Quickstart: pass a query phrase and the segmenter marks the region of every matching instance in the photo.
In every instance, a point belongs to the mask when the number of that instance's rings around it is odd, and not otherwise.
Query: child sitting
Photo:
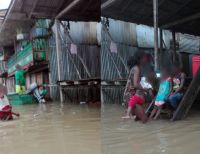
[[[17,113],[12,112],[12,107],[9,103],[9,101],[6,95],[6,88],[2,85],[0,85],[0,120],[7,120],[5,121],[10,120],[14,119],[13,118],[12,114],[13,115],[14,115],[18,117],[21,116]]]
[[[165,69],[164,68],[161,72],[162,77],[161,78],[161,82],[159,88],[158,93],[155,99],[155,105],[153,111],[151,112],[150,119],[154,118],[154,120],[156,120],[160,114],[161,111],[163,106],[165,103],[165,101],[164,101],[167,96],[171,93],[172,87],[172,82],[170,76],[169,70]]]

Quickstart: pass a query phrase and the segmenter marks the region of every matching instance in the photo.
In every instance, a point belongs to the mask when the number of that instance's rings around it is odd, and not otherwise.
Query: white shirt
[[[148,89],[153,89],[152,85],[149,83],[147,81],[145,77],[142,77],[140,83],[143,88]]]
[[[10,105],[9,102],[9,101],[6,95],[5,94],[3,98],[0,98],[0,111],[2,111],[2,109],[6,106]]]

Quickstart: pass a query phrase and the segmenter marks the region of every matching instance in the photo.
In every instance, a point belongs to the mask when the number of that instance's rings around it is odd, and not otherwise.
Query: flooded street
[[[133,120],[123,121],[121,118],[122,115],[124,115],[124,108],[118,105],[104,105],[102,112],[102,117],[101,121],[102,129],[102,154],[191,154],[199,154],[200,148],[200,109],[198,114],[197,110],[185,120],[180,121],[176,122],[172,122],[165,120],[152,121],[146,124],[142,124],[138,122],[134,122]]]
[[[33,105],[15,106],[13,107],[13,111],[21,113],[21,118],[13,121],[5,122],[0,122],[0,144],[1,154],[100,154],[100,143],[101,145],[100,136],[100,109],[96,107],[89,107],[86,105],[66,105],[62,106],[57,103],[52,104],[42,105],[35,104]]]

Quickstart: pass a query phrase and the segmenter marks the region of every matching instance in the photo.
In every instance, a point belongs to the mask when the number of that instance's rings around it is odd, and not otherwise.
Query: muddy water
[[[13,121],[7,122],[0,122],[0,154],[100,154],[100,109],[95,107],[91,108],[87,106],[73,105],[67,105],[61,106],[57,103],[52,104],[44,105],[30,105],[13,107],[15,111],[20,112],[21,118]]]
[[[140,122],[135,122],[131,120],[127,121],[123,121],[120,117],[124,114],[124,110],[121,106],[115,105],[105,105],[102,109],[102,117],[101,121],[102,133],[102,153],[105,154],[200,154],[200,111],[194,111],[192,115],[189,116],[186,120],[177,122],[170,122],[166,120],[160,120],[151,122],[144,125],[139,123]]]

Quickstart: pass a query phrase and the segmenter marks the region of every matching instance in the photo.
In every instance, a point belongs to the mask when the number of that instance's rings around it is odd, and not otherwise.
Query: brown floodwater
[[[102,154],[199,154],[200,152],[200,110],[193,111],[187,119],[181,121],[175,122],[171,122],[167,120],[159,120],[150,122],[146,124],[142,124],[138,122],[135,122],[132,120],[125,121],[120,118],[124,115],[124,108],[118,105],[104,105],[102,108],[101,125],[102,131],[101,136],[102,134]]]
[[[101,143],[100,134],[100,109],[97,107],[89,107],[86,105],[61,105],[58,103],[54,103],[50,104],[44,105],[33,104],[35,105],[14,106],[13,109],[21,114],[20,119],[15,119],[14,121],[4,122],[0,122],[0,154],[100,154]]]

